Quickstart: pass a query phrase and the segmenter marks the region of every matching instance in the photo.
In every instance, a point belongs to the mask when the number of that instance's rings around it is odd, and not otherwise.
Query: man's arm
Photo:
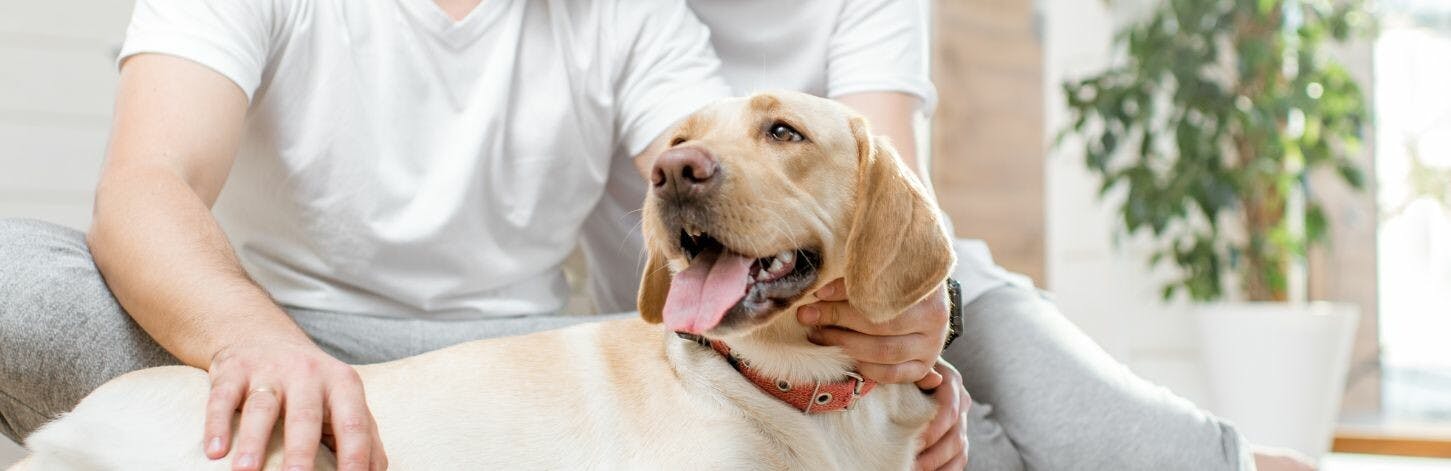
[[[332,418],[341,469],[381,469],[384,460],[356,372],[322,352],[273,300],[248,277],[210,211],[235,158],[248,103],[244,92],[221,74],[188,60],[163,55],[143,54],[128,59],[122,67],[111,139],[96,196],[94,220],[87,239],[98,268],[121,305],[160,345],[188,365],[209,369],[212,380],[204,442],[207,455],[215,460],[229,453],[232,416],[239,405],[244,408],[232,460],[235,470],[259,469],[275,419],[284,415],[287,462],[311,469],[325,418]]]
[[[267,295],[247,277],[210,210],[233,163],[247,103],[242,91],[219,75],[199,65],[170,56],[144,55],[129,59],[122,70],[111,139],[97,192],[94,219],[87,238],[93,255],[108,284],[130,315],[159,343],[186,364],[205,369],[218,349],[240,340],[279,341],[308,344],[307,337]],[[235,334],[244,331],[250,334],[246,339]]]

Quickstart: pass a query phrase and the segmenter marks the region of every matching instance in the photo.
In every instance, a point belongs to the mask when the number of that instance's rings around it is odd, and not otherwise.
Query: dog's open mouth
[[[764,258],[751,258],[732,250],[708,234],[691,234],[683,230],[680,234],[680,246],[689,260],[689,267],[674,276],[666,302],[664,315],[667,326],[673,330],[700,334],[721,324],[752,320],[788,306],[802,295],[814,283],[821,258],[817,252],[806,249],[786,250]]]

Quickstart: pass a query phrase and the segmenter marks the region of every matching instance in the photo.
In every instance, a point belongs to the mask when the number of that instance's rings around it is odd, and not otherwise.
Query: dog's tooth
[[[770,275],[767,271],[761,269],[754,278],[758,281],[764,281],[768,279]]]
[[[784,266],[784,264],[780,258],[774,258],[768,270],[768,271],[773,272],[777,272],[781,270]]]
[[[784,251],[777,255],[776,258],[784,263],[794,263],[795,253],[796,252],[787,250],[789,251]]]

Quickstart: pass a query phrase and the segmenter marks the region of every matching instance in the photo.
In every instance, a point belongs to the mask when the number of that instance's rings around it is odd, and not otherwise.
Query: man
[[[6,434],[17,439],[109,378],[129,370],[177,362],[208,369],[213,381],[203,448],[212,458],[230,457],[234,469],[256,469],[273,425],[281,421],[287,466],[309,466],[322,438],[336,450],[342,469],[380,469],[387,465],[358,380],[345,362],[371,362],[411,355],[462,341],[579,322],[550,316],[562,306],[564,284],[558,265],[573,247],[579,226],[603,188],[611,154],[638,155],[669,125],[705,103],[728,95],[704,28],[680,1],[405,1],[385,2],[248,0],[222,2],[144,0],[138,4],[123,52],[113,134],[97,194],[94,224],[84,240],[53,226],[8,221],[0,258],[26,266],[3,279],[3,415]],[[912,382],[925,375],[946,330],[941,316],[921,316],[914,344],[931,345],[910,378],[895,369],[867,374]],[[243,411],[232,448],[229,421],[238,406]],[[943,311],[942,294],[928,301]]]

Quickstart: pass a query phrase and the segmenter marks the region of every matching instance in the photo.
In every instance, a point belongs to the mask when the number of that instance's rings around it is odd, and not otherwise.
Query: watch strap
[[[949,327],[948,332],[944,346],[944,350],[960,335],[963,328],[963,307],[961,285],[955,280],[949,277],[946,281],[949,312]]]

